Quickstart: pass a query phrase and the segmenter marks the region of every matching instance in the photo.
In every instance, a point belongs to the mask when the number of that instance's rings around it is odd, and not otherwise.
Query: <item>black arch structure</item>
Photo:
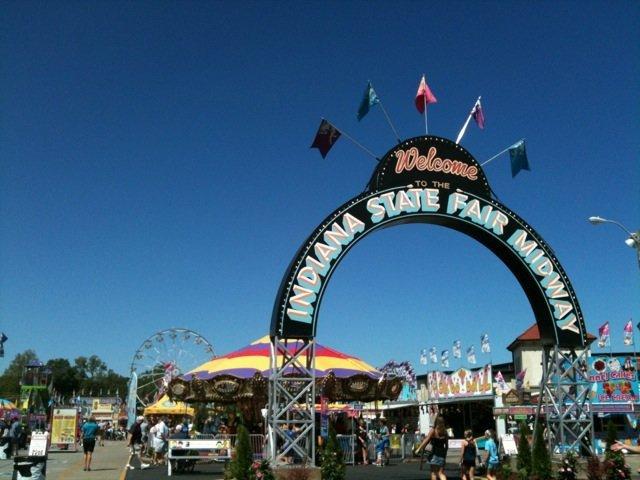
[[[523,289],[533,309],[543,343],[563,347],[585,347],[586,331],[581,309],[570,281],[551,248],[537,232],[514,212],[491,196],[491,190],[480,165],[466,150],[448,139],[432,136],[411,138],[394,147],[385,155],[373,174],[368,190],[345,203],[324,219],[299,249],[286,271],[278,291],[272,315],[270,333],[273,338],[315,338],[318,313],[324,291],[333,271],[351,248],[367,235],[379,229],[405,223],[430,223],[453,229],[469,236],[487,247],[510,269]]]

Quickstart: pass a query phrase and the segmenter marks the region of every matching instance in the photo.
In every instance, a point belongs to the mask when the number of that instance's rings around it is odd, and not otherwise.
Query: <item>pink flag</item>
[[[604,348],[606,346],[610,344],[610,333],[609,322],[607,321],[606,323],[601,326],[598,330],[599,334],[598,345],[600,348]]]
[[[472,112],[472,115],[475,121],[480,129],[484,129],[484,126],[485,122],[483,110],[480,101],[478,101],[474,108]]]
[[[436,97],[434,96],[426,82],[425,76],[423,75],[417,92],[415,100],[415,104],[417,109],[421,114],[424,113],[425,107],[426,104],[437,103]]]
[[[630,320],[625,324],[624,331],[624,345],[629,345],[633,344],[633,328],[632,321]]]

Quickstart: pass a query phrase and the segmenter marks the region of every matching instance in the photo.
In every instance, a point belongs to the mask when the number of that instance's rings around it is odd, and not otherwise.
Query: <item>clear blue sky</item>
[[[378,107],[358,123],[355,113],[369,78],[403,138],[424,134],[424,122],[412,104],[422,72],[439,102],[429,107],[429,132],[454,139],[477,95],[482,95],[486,118],[484,132],[471,125],[462,143],[480,162],[525,136],[532,171],[511,178],[507,155],[487,165],[485,172],[499,199],[531,224],[553,248],[572,281],[590,331],[610,320],[615,349],[622,349],[622,327],[629,318],[640,321],[640,273],[634,251],[624,245],[625,235],[613,225],[591,226],[586,219],[593,214],[616,219],[634,230],[640,228],[639,189],[640,173],[639,2],[631,2],[484,2],[40,2],[4,2],[0,43],[0,325],[9,337],[0,370],[18,353],[32,347],[42,359],[97,354],[119,373],[128,374],[131,357],[144,339],[161,329],[184,326],[203,334],[221,355],[267,333],[278,283],[299,246],[325,216],[364,188],[376,163],[343,137],[324,160],[309,147],[322,115],[381,156],[396,142]],[[420,348],[446,349],[457,338],[479,350],[479,335],[489,332],[495,363],[511,359],[504,347],[535,321],[526,297],[510,271],[484,247],[464,235],[433,225],[404,225],[374,233],[350,251],[330,280],[320,311],[318,340],[380,366],[390,359],[413,361],[417,368]]]

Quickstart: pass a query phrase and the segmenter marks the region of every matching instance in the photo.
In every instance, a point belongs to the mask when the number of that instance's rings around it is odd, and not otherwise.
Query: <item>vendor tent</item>
[[[184,415],[192,417],[194,416],[194,409],[183,402],[174,402],[165,394],[155,403],[149,406],[144,409],[144,415]]]

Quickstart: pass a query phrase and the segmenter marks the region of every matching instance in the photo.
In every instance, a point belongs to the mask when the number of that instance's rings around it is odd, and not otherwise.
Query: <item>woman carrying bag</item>
[[[439,416],[434,420],[434,425],[430,430],[427,436],[416,449],[417,454],[428,445],[432,444],[431,457],[429,460],[431,471],[431,480],[446,480],[446,476],[444,472],[448,447],[448,437],[443,416]]]

